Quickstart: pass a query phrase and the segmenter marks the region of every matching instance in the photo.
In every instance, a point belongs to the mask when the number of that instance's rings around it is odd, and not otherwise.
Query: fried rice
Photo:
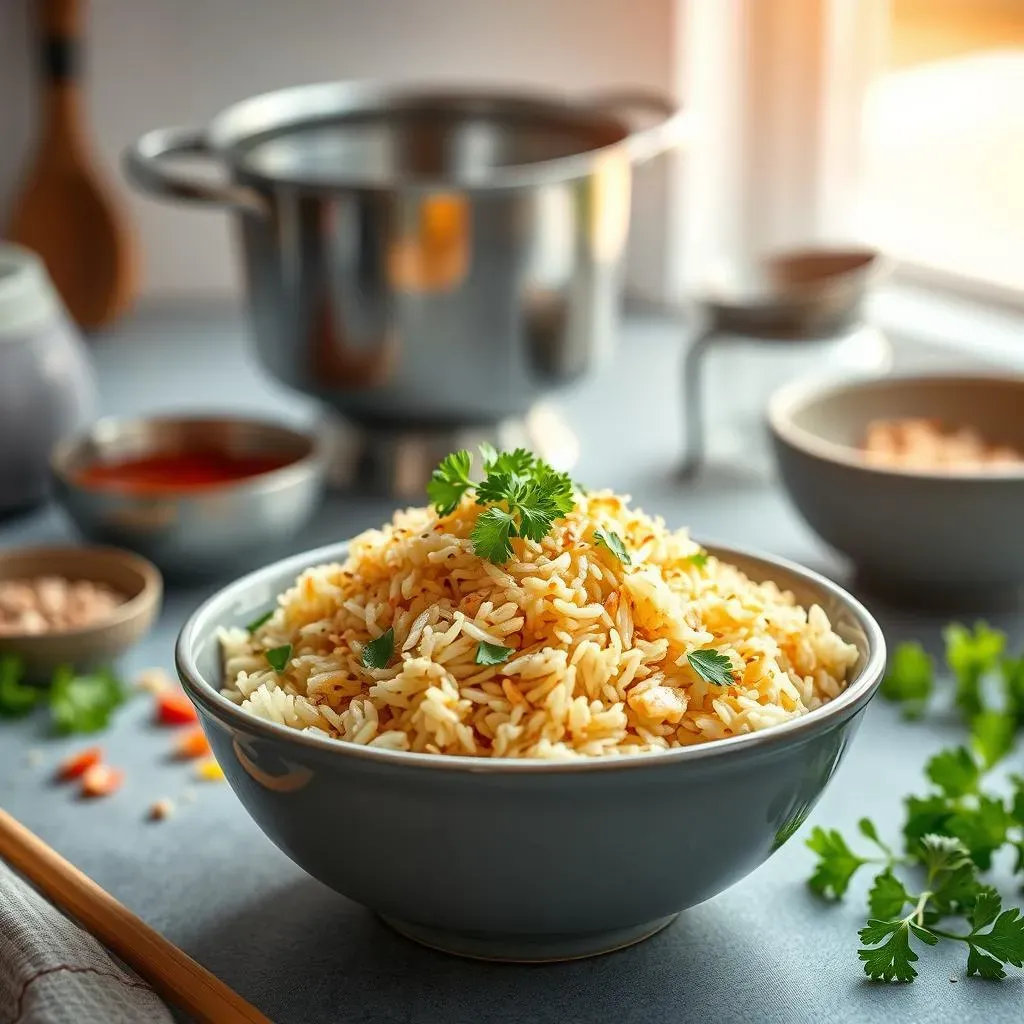
[[[354,743],[397,750],[482,757],[553,758],[629,755],[699,744],[778,725],[813,710],[842,692],[858,656],[855,648],[837,635],[821,607],[804,608],[772,582],[754,583],[736,568],[704,553],[685,531],[673,531],[608,491],[579,496],[576,507],[540,542],[514,539],[512,557],[500,567],[476,555],[469,537],[480,509],[468,497],[447,517],[425,507],[397,512],[391,524],[353,539],[345,562],[308,568],[281,597],[271,617],[251,633],[240,628],[221,632],[225,694],[254,716]],[[697,671],[687,655],[710,648],[730,659],[732,685],[715,685]],[[394,652],[386,668],[365,668],[362,649],[393,628]],[[596,530],[617,534],[629,555],[628,565],[594,536]],[[481,643],[512,649],[503,663],[477,663]],[[266,652],[284,648],[287,658],[280,673],[268,663]]]

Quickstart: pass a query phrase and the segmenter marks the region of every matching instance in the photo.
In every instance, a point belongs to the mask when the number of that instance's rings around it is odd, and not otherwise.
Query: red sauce
[[[154,455],[111,462],[99,462],[87,467],[78,474],[77,481],[83,486],[107,488],[138,493],[173,493],[211,488],[253,477],[279,469],[294,461],[293,457],[250,455],[239,455],[215,451],[192,451]]]

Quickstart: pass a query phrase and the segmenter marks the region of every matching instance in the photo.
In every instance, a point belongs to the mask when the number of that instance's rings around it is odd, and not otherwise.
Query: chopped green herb
[[[112,712],[126,700],[125,689],[118,678],[111,672],[102,670],[77,676],[70,666],[61,666],[54,674],[49,699],[54,728],[59,733],[90,733],[102,730],[108,725]]]
[[[714,649],[700,649],[687,654],[687,661],[696,673],[705,681],[714,685],[723,686],[733,685],[735,681],[733,673],[731,660],[725,655]]]
[[[274,611],[275,610],[271,609],[248,624],[245,628],[251,634],[255,632],[273,617]]]
[[[291,658],[293,649],[290,643],[266,650],[265,655],[267,661],[274,670],[279,674],[284,672]]]
[[[0,656],[0,717],[21,717],[31,712],[43,695],[43,691],[33,686],[24,684],[22,680],[24,673],[24,666],[20,658],[13,655]]]
[[[905,715],[909,718],[920,717],[933,691],[934,666],[931,658],[918,642],[900,643],[896,648],[887,672],[879,691],[883,698],[893,702],[902,704]]]
[[[514,648],[497,645],[486,642],[479,642],[474,662],[479,665],[490,666],[504,663],[514,652]]]
[[[825,830],[819,826],[814,828],[807,842],[807,846],[819,856],[817,867],[808,884],[814,892],[828,900],[838,900],[845,894],[853,876],[861,866],[866,865],[870,861],[853,853],[840,833],[836,830]]]
[[[622,540],[615,532],[599,529],[595,529],[594,534],[596,543],[608,549],[623,565],[631,565],[631,557],[626,549]]]
[[[435,471],[427,489],[429,499],[439,515],[451,514],[468,491],[474,491],[477,505],[484,508],[470,534],[475,553],[497,564],[503,564],[512,554],[512,539],[518,537],[538,542],[546,536],[557,519],[565,516],[575,507],[576,499],[571,479],[524,449],[498,453],[488,444],[480,448],[485,470],[485,478],[475,485],[469,477],[472,459],[469,451],[460,451],[446,457]]]
[[[427,487],[427,493],[431,503],[442,516],[451,514],[459,504],[465,492],[473,487],[469,474],[473,458],[468,450],[460,450],[446,456],[434,471]]]
[[[361,654],[361,662],[364,667],[370,669],[383,669],[387,667],[392,658],[394,650],[394,629],[390,627],[375,639],[367,643],[363,648]]]
[[[704,568],[706,565],[710,556],[704,551],[700,551],[688,556],[686,560],[697,568]]]
[[[946,660],[956,679],[956,704],[968,722],[984,708],[982,682],[985,676],[996,671],[999,667],[1006,640],[1005,634],[990,628],[985,622],[977,622],[973,631],[958,623],[951,624],[944,632],[946,647]]]

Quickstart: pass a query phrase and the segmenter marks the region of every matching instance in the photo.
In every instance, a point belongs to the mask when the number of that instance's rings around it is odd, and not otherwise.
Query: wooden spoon
[[[136,292],[137,270],[134,248],[126,218],[98,171],[88,144],[80,81],[80,0],[38,0],[37,7],[43,77],[40,99],[42,129],[37,151],[13,210],[9,232],[10,238],[38,252],[74,320],[85,329],[106,326],[128,307]]]

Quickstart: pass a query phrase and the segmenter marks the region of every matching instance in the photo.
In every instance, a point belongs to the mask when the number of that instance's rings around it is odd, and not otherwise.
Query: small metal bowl
[[[0,551],[0,580],[29,579],[52,576],[103,583],[124,596],[126,600],[101,620],[78,629],[33,634],[25,633],[0,635],[0,655],[17,655],[24,664],[28,678],[37,681],[49,679],[59,665],[69,665],[79,672],[110,664],[148,633],[160,609],[163,588],[160,573],[146,560],[128,552],[106,548],[46,547]]]
[[[226,417],[180,417],[174,418],[123,419],[109,418],[98,421],[87,432],[58,444],[51,458],[56,498],[83,535],[100,542],[126,547],[151,560],[168,575],[205,576],[266,562],[311,518],[321,496],[325,471],[323,456],[313,438],[290,428],[261,421]],[[81,481],[82,470],[93,464],[149,455],[202,451],[239,456],[280,456],[288,461],[282,467],[247,478],[171,493],[144,494],[108,485],[94,485]]]

